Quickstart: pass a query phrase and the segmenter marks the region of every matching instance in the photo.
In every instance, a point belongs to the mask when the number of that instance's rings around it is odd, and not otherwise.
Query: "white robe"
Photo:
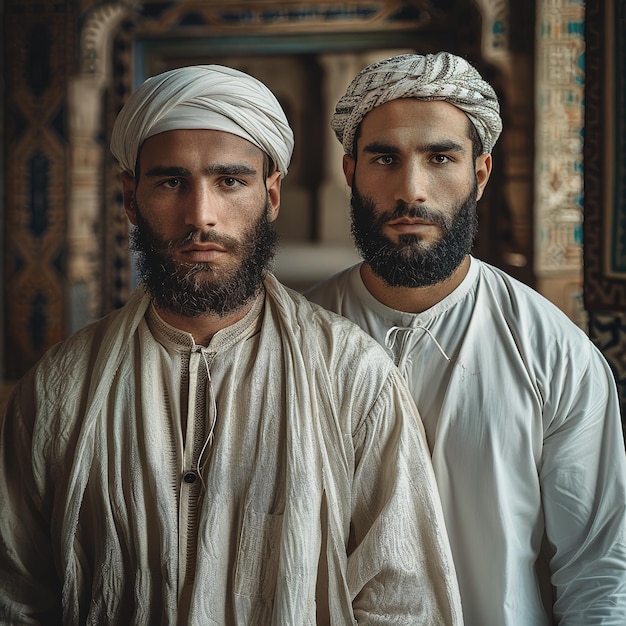
[[[148,313],[149,299],[140,288],[126,306],[53,348],[16,388],[2,423],[0,455],[0,621],[4,624],[186,624],[202,625],[417,624],[462,624],[458,590],[426,443],[410,394],[395,367],[376,343],[351,324],[283,288],[270,276],[266,281],[266,296],[241,321],[217,333],[205,349]],[[215,416],[214,441],[205,449],[199,472],[195,464]]]
[[[543,297],[495,268],[472,257],[468,275],[453,293],[424,313],[410,315],[382,305],[366,290],[357,265],[340,273],[306,294],[310,299],[353,320],[389,350],[407,380],[425,426],[460,585],[464,617],[468,626],[540,626],[555,623],[584,626],[626,624],[626,462],[615,382],[606,361],[580,329]]]

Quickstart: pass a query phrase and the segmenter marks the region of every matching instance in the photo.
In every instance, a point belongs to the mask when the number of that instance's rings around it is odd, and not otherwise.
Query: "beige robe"
[[[0,617],[3,623],[24,623],[103,624],[294,625],[317,624],[461,624],[460,602],[427,447],[413,402],[397,370],[378,345],[350,323],[307,302],[299,295],[284,289],[271,276],[266,279],[266,296],[242,321],[217,333],[205,349],[148,314],[149,298],[140,288],[125,307],[52,349],[18,386],[2,423],[0,458]],[[197,385],[204,367],[212,383]],[[185,365],[177,375],[171,373],[176,361]]]

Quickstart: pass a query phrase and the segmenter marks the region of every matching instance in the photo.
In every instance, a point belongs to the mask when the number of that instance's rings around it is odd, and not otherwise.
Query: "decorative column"
[[[110,41],[123,17],[128,14],[128,8],[118,3],[101,5],[88,16],[81,32],[79,74],[71,80],[68,88],[69,116],[70,169],[67,244],[68,248],[67,271],[67,289],[69,304],[69,331],[74,332],[102,315],[102,288],[103,194],[102,183],[103,151],[109,148],[102,145],[102,113],[103,93],[110,80]]]
[[[587,327],[582,300],[583,143],[582,131],[584,120],[584,0],[552,0],[536,3],[537,19],[535,67],[536,80],[535,189],[534,208],[535,230],[535,268],[538,290],[560,306],[580,327]]]

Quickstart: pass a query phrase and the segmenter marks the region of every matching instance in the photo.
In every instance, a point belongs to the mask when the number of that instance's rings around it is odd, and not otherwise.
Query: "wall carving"
[[[626,55],[626,34],[621,26],[626,20],[626,9],[622,2],[588,2],[586,28],[587,54],[587,69],[584,159],[585,157],[585,303],[588,309],[626,311],[626,273],[621,268],[622,255],[625,248],[622,226],[626,220],[626,87],[623,79]]]
[[[67,136],[66,116],[67,112],[66,88],[68,77],[74,73],[75,31],[76,18],[70,4],[58,6],[31,0],[4,0],[4,57],[6,61],[4,79],[5,169],[3,270],[4,334],[4,378],[18,378],[50,346],[64,337],[66,316],[65,271],[67,258],[65,243],[67,196],[66,166]]]
[[[621,265],[622,254],[626,246],[626,239],[623,234],[626,221],[626,85],[624,69],[626,65],[626,8],[623,2],[611,0],[588,0],[586,7],[585,35],[586,41],[586,58],[584,172],[585,195],[584,200],[584,301],[590,317],[590,336],[607,357],[617,379],[622,406],[622,416],[626,426],[626,273]]]
[[[541,3],[538,16],[538,31],[536,73],[536,112],[537,116],[536,183],[535,207],[537,248],[536,268],[539,272],[566,271],[582,272],[582,205],[583,201],[582,178],[582,141],[584,82],[584,1],[561,0],[561,2]]]
[[[68,260],[69,298],[77,306],[72,306],[69,324],[70,333],[100,316],[103,311],[103,278],[106,265],[102,256],[102,245],[94,246],[94,238],[99,242],[107,237],[102,221],[102,175],[105,147],[102,140],[102,120],[105,92],[111,80],[111,40],[128,11],[128,7],[120,3],[97,6],[86,15],[80,37],[80,70],[67,86],[70,109],[70,160],[71,164],[67,238]]]
[[[110,67],[109,56],[111,40],[121,19],[129,12],[130,7],[127,3],[116,2],[107,4],[100,4],[86,12],[83,25],[80,32],[80,76],[96,75],[102,80],[110,78]]]
[[[534,172],[535,176],[534,211],[535,269],[538,289],[560,306],[582,328],[587,329],[587,319],[582,300],[583,140],[582,134],[584,107],[584,0],[554,0],[548,3],[537,3],[537,27],[535,52],[535,109],[536,119]]]

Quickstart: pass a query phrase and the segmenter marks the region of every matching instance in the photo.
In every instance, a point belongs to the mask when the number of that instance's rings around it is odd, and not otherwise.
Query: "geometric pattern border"
[[[626,433],[626,313],[592,311],[589,316],[589,336],[606,358],[613,372],[617,384],[620,401],[623,427]]]
[[[626,86],[623,75],[616,81],[616,72],[623,71],[626,55],[626,29],[623,28],[626,10],[623,0],[589,0],[586,4],[585,32],[586,46],[584,167],[584,299],[587,310],[626,312],[626,173],[626,97],[624,93]],[[607,38],[606,27],[606,25],[614,25],[612,35]],[[607,114],[607,97],[611,100],[610,115]],[[611,147],[613,156],[607,157],[607,147]]]
[[[71,3],[47,3],[31,0],[5,0],[3,19],[4,88],[5,170],[4,238],[2,243],[4,319],[3,379],[16,380],[52,345],[64,337],[67,315],[65,296],[67,209],[67,78],[75,72],[75,16]]]
[[[611,242],[607,248],[610,252],[609,266],[613,274],[618,274],[621,278],[626,280],[626,79],[626,35],[624,31],[626,27],[626,2],[621,1],[614,4],[613,37],[615,41],[613,57],[612,79],[613,107],[613,127],[610,134],[614,144],[614,161],[615,165],[613,183],[611,190],[611,205],[615,208],[612,214],[611,235]]]

